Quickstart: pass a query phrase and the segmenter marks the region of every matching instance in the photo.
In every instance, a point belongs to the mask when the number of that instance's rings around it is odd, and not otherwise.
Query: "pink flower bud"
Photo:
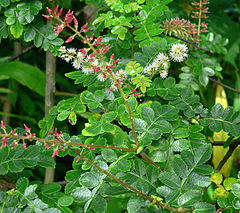
[[[71,43],[69,42],[73,41],[74,37],[72,36],[71,36],[64,42],[67,43]]]
[[[3,120],[1,120],[1,128],[4,129],[6,128]]]
[[[58,138],[59,137],[60,137],[59,133],[57,132],[57,128],[55,128],[54,132],[54,136]]]
[[[59,13],[55,15],[58,17],[61,16],[63,11],[63,8],[61,8],[59,12],[57,12]]]
[[[93,72],[96,72],[100,70],[100,68],[101,67],[95,66],[91,68],[95,71]]]
[[[112,90],[112,88],[109,88],[108,92],[111,92]]]
[[[114,57],[114,54],[112,54],[110,58],[112,61]]]
[[[94,39],[94,34],[91,34],[93,35],[89,38],[92,40]]]
[[[48,144],[46,142],[44,145],[48,150],[50,148]]]
[[[78,21],[74,15],[73,17],[74,22],[75,26],[75,29],[79,28],[78,27]]]
[[[46,7],[47,10],[49,14],[53,15],[54,13],[50,8]]]
[[[82,30],[86,29],[86,28],[88,24],[87,22],[86,24],[84,24],[81,28]]]
[[[140,93],[136,93],[132,95],[135,97],[137,96],[140,95]]]
[[[23,146],[26,151],[27,147],[26,143],[23,143]]]
[[[30,133],[30,130],[28,126],[24,124],[24,127],[26,131]]]
[[[125,101],[126,104],[128,104],[128,101]]]
[[[89,147],[89,150],[95,150],[95,148],[91,147]]]
[[[113,64],[115,64],[120,60],[118,59],[117,59],[113,61]]]
[[[59,9],[59,8],[58,4],[54,10],[54,13],[57,14]]]
[[[60,148],[62,151],[66,151],[65,150],[61,145]]]
[[[79,156],[78,155],[76,162],[78,162],[79,161],[81,157]]]
[[[135,88],[131,90],[130,93],[134,93],[137,89],[138,88]]]
[[[14,135],[16,134],[16,129],[15,129],[10,132]]]
[[[105,43],[103,42],[102,41],[101,48],[104,48]]]
[[[53,18],[53,16],[49,15],[47,15],[43,14],[42,16],[47,19],[49,19],[49,20]]]

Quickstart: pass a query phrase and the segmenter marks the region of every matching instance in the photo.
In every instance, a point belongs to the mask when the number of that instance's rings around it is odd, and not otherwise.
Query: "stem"
[[[171,35],[164,33],[164,35],[175,38],[184,42],[192,45],[196,47],[198,51],[199,50],[203,50],[207,52],[212,53],[212,51],[205,48],[199,46],[197,43],[184,39],[174,35]]]
[[[28,46],[21,51],[16,54],[13,55],[15,56],[12,56],[5,60],[8,61],[12,61],[17,59],[27,52],[34,48],[36,46],[33,45],[29,45],[31,46]]]
[[[30,201],[32,200],[30,200],[23,194],[19,191],[17,190],[13,191],[15,192],[22,196],[22,198],[23,196],[25,200],[26,199],[30,204],[33,208],[35,208],[34,204]]]
[[[198,19],[199,17],[198,22],[198,30],[197,35],[200,35],[201,25],[201,21],[202,9],[201,11],[202,5],[202,0],[200,0],[199,5],[199,15]]]
[[[79,155],[77,151],[73,150],[70,146],[69,148],[70,150],[89,163],[101,172],[103,173],[123,186],[124,186],[137,194],[142,197],[148,200],[153,203],[153,202],[157,205],[167,209],[173,212],[191,212],[194,210],[184,209],[180,207],[181,208],[173,208],[169,206],[169,205],[155,200],[151,197],[150,197],[138,190],[134,188],[127,183],[123,181],[112,175],[103,169],[93,162],[88,158],[82,155]]]
[[[130,148],[119,147],[113,146],[109,146],[89,144],[83,144],[75,143],[68,141],[66,143],[67,145],[71,145],[80,147],[91,148],[99,148],[114,149],[122,151],[136,152],[136,149]],[[62,143],[57,140],[45,139],[36,137],[26,136],[21,136],[9,134],[4,134],[0,133],[0,137],[8,137],[17,138],[23,140],[27,140],[31,139],[36,140],[40,142],[46,143],[47,142],[52,143],[58,145],[62,145]]]
[[[240,91],[235,89],[231,87],[216,80],[212,78],[210,78],[208,79],[215,83],[220,85],[236,93],[240,94]]]
[[[6,199],[5,199],[2,206],[1,211],[0,213],[3,213],[4,207],[6,204]]]
[[[216,171],[220,171],[224,165],[228,160],[231,156],[233,152],[238,146],[240,142],[240,141],[239,137],[237,140],[232,141],[229,147],[229,149],[222,160],[217,167]]]
[[[70,96],[75,97],[78,95],[76,94],[67,92],[63,92],[57,91],[55,93],[56,96],[62,96],[60,95],[65,96]]]
[[[45,117],[49,112],[49,111],[54,105],[55,95],[56,89],[55,85],[56,81],[56,57],[48,50],[46,53],[46,77],[45,96]],[[44,183],[46,184],[52,182],[54,182],[55,170],[55,168],[46,168],[45,173]],[[49,0],[49,2],[53,8],[54,7],[56,6],[56,0]],[[51,128],[48,133],[51,134],[53,133],[54,129],[54,127]],[[52,24],[52,20],[48,20],[48,24]]]
[[[128,105],[127,99],[124,93],[122,87],[121,89],[121,84],[116,80],[115,76],[111,73],[110,72],[110,77],[113,79],[114,83],[118,85],[118,90],[119,88],[120,93],[124,100],[128,110],[129,116],[131,122],[132,130],[133,132],[136,145],[139,146],[139,142],[137,137],[134,125],[132,115],[129,104]],[[106,63],[100,54],[97,51],[91,43],[83,36],[82,35],[79,31],[72,27],[73,26],[68,25],[67,27],[69,28],[77,35],[82,39],[83,39],[84,42],[88,44],[88,45],[93,51],[101,61],[106,68],[107,64]],[[61,19],[57,18],[63,25],[64,23]]]

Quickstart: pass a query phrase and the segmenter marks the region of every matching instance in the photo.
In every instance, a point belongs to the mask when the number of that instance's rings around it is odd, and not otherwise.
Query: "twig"
[[[171,35],[164,33],[164,35],[175,38],[179,40],[183,41],[192,45],[196,47],[198,51],[199,50],[203,50],[207,52],[211,53],[213,52],[205,48],[199,46],[197,43],[193,42],[190,41],[174,35]]]
[[[215,83],[220,85],[236,93],[240,94],[240,91],[233,88],[218,81],[212,78],[210,78],[208,79]]]
[[[65,92],[56,91],[55,94],[57,96],[63,95],[64,96],[69,96],[76,97],[77,95],[77,94]]]
[[[240,140],[238,137],[238,139],[231,142],[229,146],[229,149],[222,160],[221,161],[217,167],[216,171],[220,171],[224,165],[231,156],[233,152],[238,146],[240,144]]]
[[[34,45],[31,45],[25,48],[18,54],[14,56],[12,56],[5,60],[8,61],[13,61],[20,57],[21,56],[35,47]]]
[[[119,147],[113,146],[103,145],[85,144],[75,143],[68,141],[65,143],[68,145],[72,145],[80,147],[91,148],[101,148],[114,149],[122,151],[136,152],[136,149],[130,148]],[[28,139],[36,140],[40,142],[46,143],[47,142],[59,145],[62,145],[62,143],[57,140],[53,140],[40,138],[33,136],[35,137],[29,136],[23,136],[8,134],[4,134],[0,133],[0,137],[17,138],[23,140],[30,140]]]

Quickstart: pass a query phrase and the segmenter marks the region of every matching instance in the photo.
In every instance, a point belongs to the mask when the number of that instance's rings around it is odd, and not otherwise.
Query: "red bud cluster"
[[[192,5],[195,7],[197,11],[192,11],[193,15],[191,15],[191,17],[196,19],[200,19],[204,18],[205,19],[209,17],[205,14],[209,13],[209,8],[205,6],[210,3],[209,2],[208,0],[199,0],[199,2],[195,1],[192,2]],[[201,32],[208,32],[207,27],[207,23],[202,23],[201,22],[200,27]]]
[[[162,26],[166,33],[170,35],[175,34],[176,36],[180,36],[185,39],[188,39],[195,42],[199,41],[197,34],[197,27],[195,23],[192,23],[188,20],[181,19],[181,20],[178,18],[174,18],[169,21],[167,20],[164,22]]]

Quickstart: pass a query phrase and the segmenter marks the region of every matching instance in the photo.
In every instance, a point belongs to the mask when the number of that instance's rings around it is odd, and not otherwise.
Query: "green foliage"
[[[87,74],[80,69],[73,71],[65,64],[58,62],[57,81],[57,91],[66,91],[65,96],[71,94],[72,98],[56,96],[55,104],[44,118],[43,114],[43,98],[45,91],[45,75],[38,67],[44,68],[43,57],[39,57],[41,50],[50,50],[54,55],[59,56],[59,48],[63,43],[54,30],[54,25],[60,23],[55,20],[49,25],[44,23],[42,14],[46,14],[45,5],[50,6],[50,1],[38,0],[1,0],[0,5],[0,40],[4,41],[4,54],[1,54],[0,71],[0,92],[7,94],[14,103],[14,111],[20,110],[14,118],[22,118],[23,111],[33,120],[38,122],[40,133],[35,127],[13,130],[6,124],[6,129],[1,122],[0,176],[0,184],[10,188],[0,192],[0,212],[41,212],[45,213],[60,212],[66,213],[77,212],[107,213],[114,212],[176,212],[213,213],[221,208],[224,213],[239,211],[240,207],[240,174],[234,165],[230,177],[223,177],[221,173],[214,170],[211,162],[214,150],[210,141],[213,134],[222,130],[231,137],[223,144],[231,150],[240,135],[240,113],[235,106],[225,108],[220,104],[214,104],[213,87],[209,86],[210,78],[218,77],[230,85],[230,78],[236,78],[233,69],[238,77],[239,35],[239,24],[235,22],[239,9],[237,5],[223,7],[225,20],[219,17],[219,8],[222,3],[211,1],[214,16],[209,18],[209,32],[206,36],[201,34],[198,43],[189,44],[185,42],[188,50],[182,61],[174,59],[171,47],[180,41],[163,33],[162,25],[164,21],[176,17],[187,17],[184,10],[188,13],[190,7],[187,2],[180,6],[180,1],[164,0],[136,0],[132,1],[118,0],[81,0],[80,5],[73,1],[57,1],[57,3],[68,8],[74,7],[74,11],[84,11],[82,7],[88,4],[88,8],[95,8],[91,18],[96,17],[94,21],[86,26],[91,30],[85,35],[103,36],[104,45],[110,45],[109,52],[97,58],[101,70]],[[23,46],[32,44],[38,48],[18,57],[25,62],[9,62],[6,56],[12,54],[12,44],[15,38]],[[86,56],[81,64],[95,59],[100,46],[93,45],[97,51],[85,43],[80,45],[75,34],[75,41],[69,45],[78,50],[86,47],[87,54],[93,52],[95,56]],[[56,182],[43,184],[43,169],[57,166]],[[101,81],[97,77],[106,64],[115,66],[104,72],[108,79]],[[63,38],[73,36],[69,29],[63,33]],[[18,92],[17,82],[27,87]],[[74,88],[63,76],[74,81]],[[227,93],[230,103],[237,100],[230,97],[231,93]],[[48,135],[53,126],[57,128],[53,134]],[[119,71],[128,73],[121,79]],[[76,18],[80,19],[82,14],[75,13]],[[56,162],[50,157],[57,155]],[[116,59],[120,59],[118,63],[111,64]],[[91,20],[85,14],[83,19]],[[15,119],[10,124],[16,125]]]

